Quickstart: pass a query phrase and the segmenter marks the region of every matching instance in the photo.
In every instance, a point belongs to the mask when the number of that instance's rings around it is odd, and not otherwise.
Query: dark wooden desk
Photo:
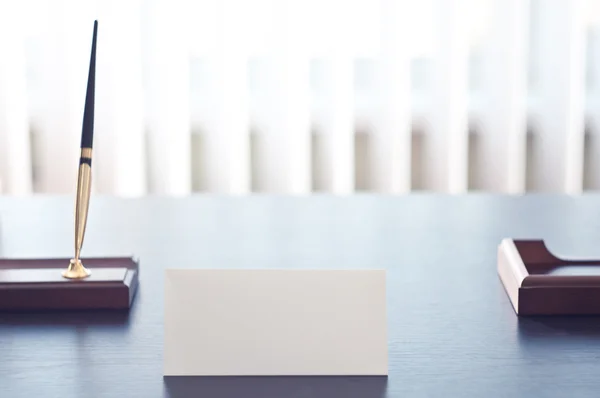
[[[86,256],[135,254],[141,257],[141,287],[130,315],[86,314],[0,315],[0,396],[9,398],[32,397],[262,397],[591,397],[600,395],[600,322],[597,318],[547,319],[517,319],[496,274],[496,246],[502,237],[544,238],[557,254],[600,257],[600,196],[568,197],[539,196],[511,198],[482,195],[459,197],[419,195],[399,198],[374,196],[294,198],[260,196],[247,198],[197,197],[182,199],[151,198],[136,200],[93,198],[85,249]],[[162,378],[163,270],[167,267],[313,267],[333,268],[384,267],[388,269],[390,378]],[[0,198],[1,248],[3,256],[20,257],[69,256],[72,249],[73,199],[48,197],[31,199]]]

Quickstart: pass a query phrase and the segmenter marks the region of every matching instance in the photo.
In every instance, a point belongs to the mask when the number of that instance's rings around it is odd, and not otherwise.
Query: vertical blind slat
[[[353,108],[354,104],[353,69],[353,59],[343,51],[334,54],[327,60],[327,76],[330,83],[330,98],[328,110],[328,121],[325,143],[327,147],[326,155],[330,162],[331,182],[330,191],[336,194],[348,194],[354,192],[354,125]]]
[[[16,195],[26,195],[32,192],[30,144],[28,111],[27,106],[27,82],[24,41],[25,36],[20,21],[25,16],[21,4],[9,4],[1,1],[0,6],[0,143],[0,193],[6,193]]]
[[[99,43],[97,51],[96,128],[95,140],[97,149],[95,156],[95,176],[98,192],[128,197],[146,195],[145,151],[141,49],[141,23],[140,19],[141,1],[137,0],[124,2],[115,0],[106,0],[99,3]]]
[[[180,23],[186,14],[183,0],[148,0],[148,28],[146,32],[145,63],[148,71],[147,90],[147,103],[145,115],[148,123],[148,164],[150,191],[154,193],[179,196],[189,194],[191,190],[191,142],[190,131],[191,127],[189,85],[189,57],[187,32],[184,24]]]
[[[477,131],[476,149],[479,162],[477,162],[478,188],[487,191],[517,194],[525,191],[527,112],[527,49],[528,1],[518,0],[493,0],[491,13],[494,17],[491,25],[490,40],[484,52],[484,80],[481,94],[483,105],[482,131]]]
[[[435,40],[430,98],[432,107],[430,111],[430,129],[427,133],[424,141],[426,162],[425,175],[425,188],[448,193],[459,193],[467,191],[468,173],[468,110],[467,95],[468,86],[467,75],[468,56],[466,0],[434,0]]]
[[[584,125],[585,69],[585,45],[584,0],[565,1],[559,0],[550,0],[538,3],[539,29],[536,33],[537,63],[535,72],[536,116],[535,125],[537,129],[534,141],[534,169],[533,174],[534,190],[575,194],[581,192],[583,183],[583,147]]]
[[[589,118],[590,125],[589,132],[589,140],[586,144],[587,168],[585,177],[586,183],[585,189],[591,189],[596,190],[600,189],[600,24],[597,22],[590,30],[590,35],[591,45],[588,47],[590,58],[587,63],[589,71],[591,86],[586,97],[586,114]],[[596,3],[599,7],[600,4]]]
[[[404,0],[384,0],[380,2],[381,22],[381,35],[380,50],[376,59],[377,71],[377,83],[379,98],[372,141],[373,152],[369,158],[374,162],[369,178],[372,182],[371,186],[378,192],[397,193],[408,193],[411,188],[411,163],[412,153],[411,124],[412,117],[411,113],[410,54],[411,49],[408,29],[410,14],[410,1]]]
[[[250,154],[249,137],[250,131],[247,72],[248,62],[247,49],[239,36],[246,26],[243,16],[238,14],[236,10],[240,4],[239,0],[225,0],[219,2],[216,18],[217,22],[216,43],[211,72],[213,83],[214,113],[210,115],[212,130],[207,132],[203,154],[207,159],[207,189],[212,192],[219,192],[231,194],[243,194],[250,191]]]
[[[349,42],[354,27],[351,22],[351,12],[341,13],[344,7],[348,8],[348,3],[343,0],[337,0],[331,2],[322,9],[324,17],[330,20],[336,18],[335,29],[329,29],[322,27],[316,30],[316,34],[327,44],[324,48],[324,89],[324,118],[325,122],[321,137],[321,147],[326,167],[320,172],[329,176],[325,189],[335,194],[351,194],[354,190],[355,181],[354,102],[354,56],[352,46]],[[318,148],[313,145],[313,150]]]
[[[259,132],[261,145],[258,155],[262,159],[256,159],[262,164],[260,170],[262,185],[259,189],[263,191],[292,194],[307,194],[312,190],[311,171],[311,130],[309,101],[310,97],[309,85],[310,67],[306,43],[303,28],[306,17],[306,9],[304,3],[291,0],[274,1],[273,53],[268,56],[270,69],[268,78],[270,110],[267,131]]]

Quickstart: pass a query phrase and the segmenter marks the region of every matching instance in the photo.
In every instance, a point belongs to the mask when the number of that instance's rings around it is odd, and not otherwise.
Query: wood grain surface
[[[544,239],[557,256],[600,258],[600,196],[571,197],[538,195],[514,198],[485,195],[456,196],[422,195],[400,197],[361,195],[350,198],[319,196],[309,198],[264,196],[230,198],[204,195],[178,199],[156,198],[136,199],[92,198],[84,256],[134,256],[140,259],[140,289],[130,313],[0,314],[0,396],[9,398],[36,397],[353,397],[597,397],[600,390],[600,317],[517,319],[496,273],[496,250],[501,238]],[[243,268],[265,267],[288,268],[387,268],[390,377],[374,377],[166,378],[162,377],[163,311],[163,273],[166,266]],[[36,198],[0,198],[0,255],[12,257],[70,257],[73,235],[72,197],[40,197]]]

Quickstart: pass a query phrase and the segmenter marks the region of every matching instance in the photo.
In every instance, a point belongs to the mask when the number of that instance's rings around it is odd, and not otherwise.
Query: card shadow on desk
[[[384,376],[354,376],[350,377],[338,376],[218,376],[194,377],[190,376],[164,376],[164,387],[168,397],[177,398],[204,396],[215,398],[270,398],[292,396],[297,396],[317,398],[334,398],[338,397],[351,398],[384,398],[386,394],[388,377]]]

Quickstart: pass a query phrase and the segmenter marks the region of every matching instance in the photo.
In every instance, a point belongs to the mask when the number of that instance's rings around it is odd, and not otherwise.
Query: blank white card
[[[387,375],[388,365],[385,270],[248,270],[170,269],[165,272],[164,376],[291,375]]]

